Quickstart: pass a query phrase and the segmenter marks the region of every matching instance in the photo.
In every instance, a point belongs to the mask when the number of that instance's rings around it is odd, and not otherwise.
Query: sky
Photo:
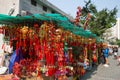
[[[84,1],[89,1],[87,0],[47,0],[57,7],[66,13],[71,15],[71,16],[75,17],[77,9],[78,6],[83,7],[85,5]],[[113,7],[117,7],[118,11],[117,16],[117,18],[120,18],[120,0],[91,0],[94,5],[96,6],[97,10],[99,10],[99,11],[105,8],[108,8],[106,9],[111,10],[115,8]]]

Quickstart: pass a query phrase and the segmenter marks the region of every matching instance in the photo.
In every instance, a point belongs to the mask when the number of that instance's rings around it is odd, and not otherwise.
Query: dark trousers
[[[105,58],[105,56],[104,55],[100,56],[102,57],[101,61],[103,65],[104,64],[106,63]]]

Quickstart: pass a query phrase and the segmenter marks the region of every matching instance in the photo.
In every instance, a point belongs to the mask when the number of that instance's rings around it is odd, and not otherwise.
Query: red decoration
[[[90,13],[89,12],[86,18],[86,20],[84,24],[84,29],[85,31],[88,25],[88,21],[89,21],[91,17]]]
[[[97,62],[97,58],[95,54],[94,53],[92,58],[93,62]]]
[[[81,11],[81,7],[79,5],[77,9],[79,10],[76,12],[75,24],[78,25],[80,21]]]
[[[34,23],[34,28],[38,28],[40,26],[36,23]]]
[[[20,42],[16,42],[16,55],[18,55],[19,43]]]
[[[4,34],[4,29],[0,27],[0,34]]]

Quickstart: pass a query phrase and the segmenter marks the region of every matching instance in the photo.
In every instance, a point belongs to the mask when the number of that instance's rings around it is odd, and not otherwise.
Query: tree
[[[113,44],[120,46],[120,40],[117,39],[115,43]]]
[[[116,16],[117,10],[116,6],[113,10],[108,10],[107,8],[103,9],[100,11],[97,10],[95,5],[92,3],[91,4],[91,0],[87,1],[89,2],[85,1],[85,3],[86,3],[84,7],[83,5],[81,19],[80,25],[81,23],[83,25],[85,22],[86,15],[89,13],[91,14],[91,18],[88,24],[87,29],[89,29],[93,34],[94,32],[97,36],[101,36],[103,32],[104,34],[105,30],[115,25],[116,21]]]

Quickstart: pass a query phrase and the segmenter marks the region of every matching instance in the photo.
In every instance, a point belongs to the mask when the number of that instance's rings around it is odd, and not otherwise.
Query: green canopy
[[[96,34],[94,34],[87,30],[85,30],[82,28],[75,25],[68,20],[68,18],[59,14],[36,14],[24,16],[12,16],[1,14],[0,15],[0,24],[11,24],[9,23],[13,24],[17,24],[26,22],[41,21],[51,21],[56,22],[56,24],[60,27],[61,27],[66,30],[68,30],[76,35],[82,36],[88,38],[90,37],[95,38],[97,37]]]

